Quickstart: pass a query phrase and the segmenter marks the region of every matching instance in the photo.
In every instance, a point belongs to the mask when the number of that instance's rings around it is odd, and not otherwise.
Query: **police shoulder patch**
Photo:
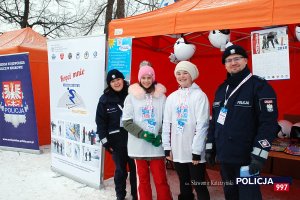
[[[274,105],[273,107],[274,103],[274,100],[270,99],[265,99],[264,101],[264,105],[265,105],[268,112],[273,112],[274,110]]]
[[[263,147],[261,148],[266,148],[271,146],[267,139],[263,139],[265,140],[259,140],[258,143]]]

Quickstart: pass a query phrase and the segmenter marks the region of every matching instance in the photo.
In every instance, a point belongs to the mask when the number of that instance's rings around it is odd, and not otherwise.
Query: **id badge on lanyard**
[[[217,121],[219,124],[224,125],[226,117],[228,111],[229,110],[224,107],[222,107],[219,114]]]
[[[184,131],[184,127],[185,123],[183,121],[179,120],[177,121],[176,134],[182,134]]]
[[[181,104],[183,105],[180,105],[177,109],[177,121],[176,134],[183,134],[184,130],[185,122],[187,121],[188,113],[188,107],[189,106]]]
[[[232,91],[228,98],[226,98],[227,91],[228,91],[229,86],[228,84],[226,90],[225,94],[225,98],[224,107],[221,108],[217,121],[219,124],[224,125],[226,117],[228,110],[226,107],[228,101],[231,96],[249,79],[252,75],[251,72],[247,77],[243,79],[239,85]]]

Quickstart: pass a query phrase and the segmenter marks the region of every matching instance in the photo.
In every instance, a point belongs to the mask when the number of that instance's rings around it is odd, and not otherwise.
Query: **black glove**
[[[171,150],[164,150],[165,154],[166,157],[170,156],[170,154]]]
[[[264,159],[260,159],[254,156],[251,156],[251,161],[249,167],[249,174],[252,175],[257,173],[261,171],[264,165],[265,160]]]
[[[205,159],[208,164],[214,166],[216,162],[215,161],[216,154],[215,153],[213,150],[206,150],[205,155]]]
[[[109,143],[110,142],[107,142],[101,145],[106,149],[104,150],[108,151],[111,155],[112,153],[112,148]]]
[[[200,161],[201,160],[201,156],[196,154],[192,154],[192,160],[195,161]]]

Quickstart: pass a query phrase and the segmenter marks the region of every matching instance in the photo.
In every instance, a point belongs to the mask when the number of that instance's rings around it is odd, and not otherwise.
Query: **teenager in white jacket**
[[[167,159],[173,160],[175,169],[178,175],[180,183],[180,193],[178,197],[179,200],[193,200],[194,198],[192,186],[195,188],[198,200],[205,200],[210,199],[209,193],[206,185],[204,184],[205,180],[205,140],[209,125],[209,102],[206,95],[194,81],[198,77],[199,73],[196,65],[188,61],[181,61],[176,66],[174,73],[177,81],[180,86],[179,89],[170,94],[166,101],[163,123],[162,141]]]
[[[128,155],[135,159],[137,169],[138,185],[138,194],[140,200],[152,200],[152,193],[150,181],[150,171],[152,174],[155,185],[158,200],[172,200],[170,189],[167,180],[166,175],[164,151],[161,145],[161,131],[164,108],[166,98],[165,94],[166,90],[164,86],[155,82],[155,74],[153,68],[149,66],[142,66],[139,71],[138,76],[139,83],[136,83],[130,86],[128,92],[129,93],[124,102],[123,117],[122,117],[124,128],[130,133],[128,137]]]

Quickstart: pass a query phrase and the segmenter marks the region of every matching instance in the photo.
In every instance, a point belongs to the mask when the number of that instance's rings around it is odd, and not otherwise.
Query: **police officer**
[[[262,199],[260,189],[258,185],[236,185],[236,178],[240,176],[241,166],[249,166],[249,171],[245,171],[252,176],[259,173],[267,159],[271,144],[278,131],[277,116],[278,116],[276,95],[273,89],[266,81],[259,77],[251,74],[247,65],[248,57],[246,51],[241,47],[237,45],[231,45],[225,49],[222,57],[222,61],[227,71],[227,79],[218,88],[215,94],[212,111],[212,118],[207,138],[206,149],[206,159],[209,164],[214,165],[216,160],[221,164],[221,175],[224,186],[224,191],[226,200],[244,200],[249,199],[254,200],[258,200]]]
[[[123,106],[124,101],[128,93],[128,83],[124,80],[124,76],[119,70],[113,69],[108,72],[106,80],[108,85],[103,94],[100,98],[97,108],[96,115],[97,133],[103,146],[108,152],[112,153],[112,157],[116,168],[115,171],[114,177],[116,196],[117,194],[117,200],[124,200],[126,195],[126,190],[127,168],[127,163],[129,164],[130,176],[131,191],[132,199],[137,199],[137,193],[136,170],[134,160],[128,157],[127,148],[128,133],[123,127],[121,123],[122,112]]]

